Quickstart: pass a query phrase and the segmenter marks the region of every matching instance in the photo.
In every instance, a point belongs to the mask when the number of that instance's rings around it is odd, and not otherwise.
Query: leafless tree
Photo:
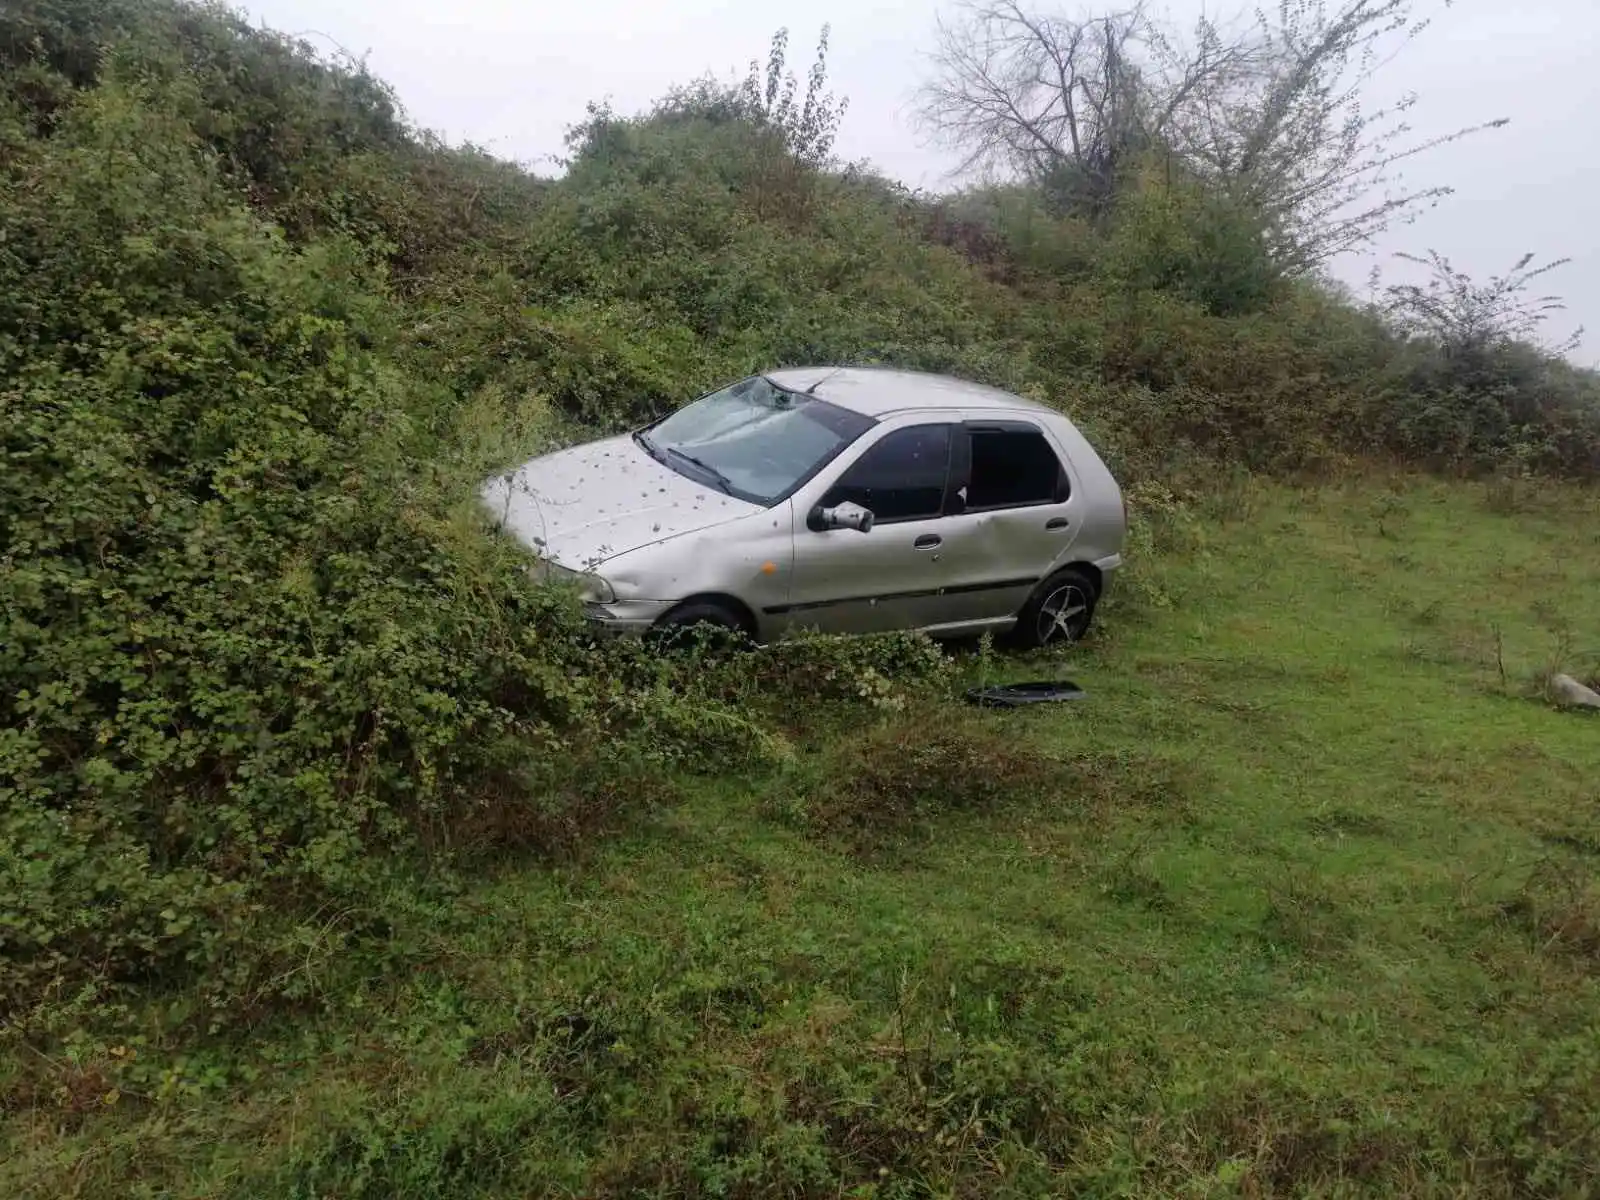
[[[1275,257],[1288,269],[1307,270],[1369,242],[1385,228],[1449,192],[1445,187],[1404,190],[1395,175],[1398,165],[1422,152],[1504,121],[1493,121],[1422,141],[1411,140],[1405,117],[1416,97],[1405,96],[1394,107],[1368,113],[1361,100],[1378,70],[1427,25],[1411,16],[1415,0],[1333,0],[1281,0],[1276,9],[1223,21],[1203,17],[1187,34],[1165,25],[1138,7],[1095,17],[1044,16],[1016,0],[966,0],[957,21],[941,23],[933,75],[921,92],[920,114],[927,129],[964,153],[962,171],[988,166],[1041,180],[1064,169],[1087,181],[1089,195],[1103,202],[1132,154],[1158,153],[1257,212]]]
[[[967,4],[955,23],[940,22],[937,71],[921,90],[920,111],[924,123],[965,154],[960,173],[993,168],[1039,180],[1069,178],[1090,209],[1098,209],[1115,192],[1120,168],[1138,147],[1147,120],[1139,110],[1147,97],[1139,66],[1150,25],[1141,7],[1080,19],[1034,15],[1015,0],[978,0]]]

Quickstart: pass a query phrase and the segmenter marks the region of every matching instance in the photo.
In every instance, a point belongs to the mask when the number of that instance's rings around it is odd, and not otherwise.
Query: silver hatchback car
[[[542,571],[577,582],[590,618],[607,629],[636,633],[704,624],[733,628],[763,642],[795,630],[853,633],[919,629],[940,637],[1013,632],[1023,644],[1035,646],[1082,637],[1110,575],[1120,566],[1127,519],[1119,486],[1090,444],[1063,414],[1006,392],[942,376],[886,369],[817,367],[780,370],[742,380],[695,401],[643,430],[542,456],[486,483],[482,496],[498,523],[537,553]]]

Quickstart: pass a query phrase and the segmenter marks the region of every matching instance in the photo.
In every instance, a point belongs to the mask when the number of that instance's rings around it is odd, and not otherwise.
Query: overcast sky
[[[921,140],[911,123],[911,93],[925,73],[937,16],[950,0],[812,0],[807,4],[744,0],[246,0],[245,9],[262,24],[367,58],[374,72],[395,86],[412,119],[454,141],[465,139],[549,173],[566,127],[582,118],[585,102],[609,98],[618,111],[638,111],[673,85],[710,71],[731,80],[765,52],[775,29],[789,27],[791,67],[804,78],[822,24],[831,23],[830,84],[850,105],[835,149],[844,159],[869,159],[883,172],[917,188],[945,187],[953,155]],[[1421,97],[1410,118],[1419,138],[1502,116],[1512,124],[1429,153],[1408,165],[1404,180],[1411,186],[1450,185],[1457,191],[1408,227],[1394,229],[1375,255],[1345,260],[1335,270],[1361,291],[1375,262],[1392,279],[1406,273],[1391,252],[1436,249],[1476,277],[1504,272],[1525,252],[1574,260],[1542,281],[1569,304],[1546,328],[1561,337],[1581,324],[1590,330],[1575,359],[1592,366],[1600,356],[1600,0],[1456,0],[1418,0],[1417,12],[1434,14],[1434,25],[1385,68],[1373,90],[1375,104],[1411,89]],[[1201,10],[1202,0],[1168,0],[1170,14],[1185,25]],[[1214,14],[1244,6],[1210,0]],[[1083,4],[1068,0],[1056,7],[1079,14]]]

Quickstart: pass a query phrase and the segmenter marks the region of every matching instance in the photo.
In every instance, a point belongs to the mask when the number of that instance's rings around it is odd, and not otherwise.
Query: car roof
[[[968,409],[988,408],[1033,411],[1060,417],[1059,413],[1043,405],[996,388],[940,374],[876,367],[801,367],[766,373],[766,379],[786,390],[805,393],[863,415],[875,418],[909,410]]]

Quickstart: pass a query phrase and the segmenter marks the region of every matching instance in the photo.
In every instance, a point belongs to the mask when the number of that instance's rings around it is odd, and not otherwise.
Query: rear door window
[[[1070,493],[1070,484],[1062,463],[1042,431],[1027,424],[1007,424],[1003,426],[969,426],[970,452],[970,470],[965,507],[967,511],[1053,504],[1065,501]]]

